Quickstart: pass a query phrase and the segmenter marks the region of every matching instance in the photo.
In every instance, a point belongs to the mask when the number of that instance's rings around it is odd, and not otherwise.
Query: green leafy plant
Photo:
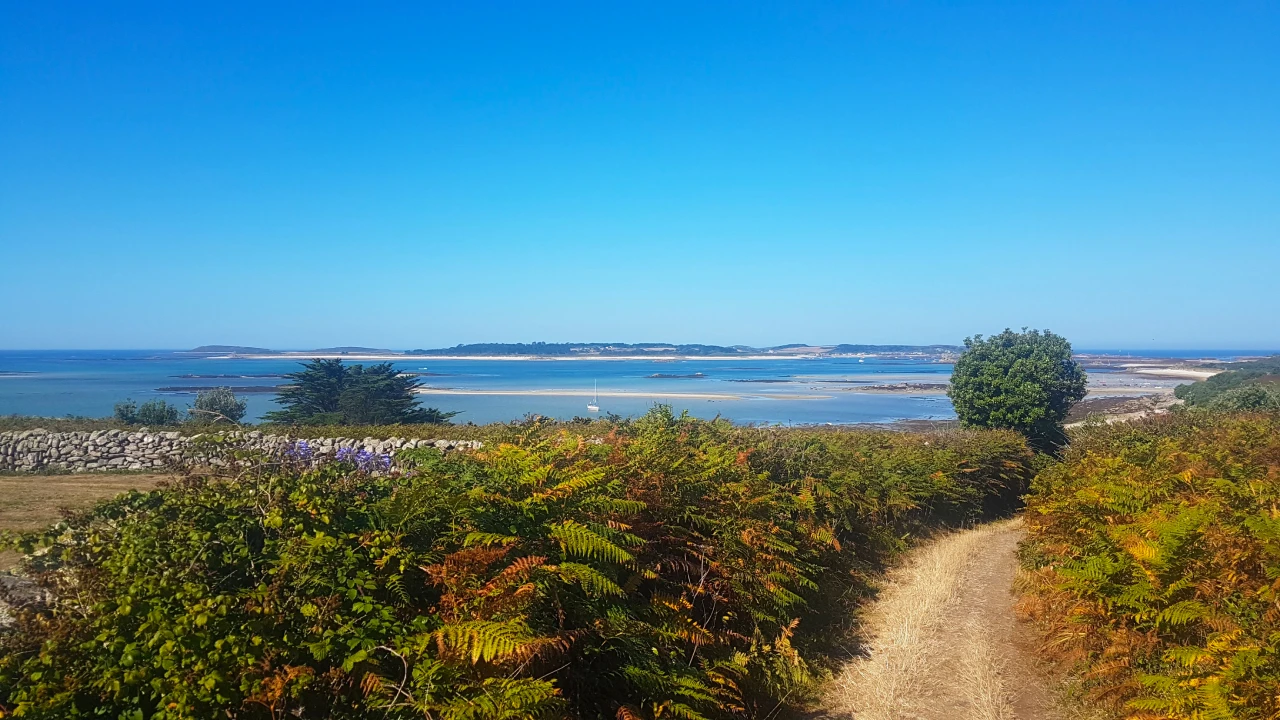
[[[948,392],[962,425],[972,427],[1012,429],[1023,434],[1033,446],[1044,452],[1055,453],[1066,441],[1063,423],[1072,405],[1085,397],[1087,374],[1073,358],[1070,342],[1049,331],[1030,330],[1017,333],[1007,329],[1003,333],[984,339],[981,335],[965,339],[966,350],[956,362]]]
[[[219,387],[208,390],[200,391],[188,413],[192,421],[208,423],[228,422],[235,424],[240,422],[246,412],[247,404],[244,400],[238,399],[229,387]]]
[[[966,431],[926,436],[895,433],[759,430],[691,419],[662,408],[592,436],[529,424],[521,435],[472,455],[419,449],[400,456],[403,473],[365,473],[354,464],[258,463],[244,457],[222,475],[192,476],[155,492],[130,494],[10,543],[28,553],[27,568],[55,599],[20,611],[13,633],[0,636],[0,711],[23,717],[272,718],[768,718],[811,699],[838,657],[845,624],[867,581],[915,532],[1004,511],[1027,484],[1033,456],[1015,433]]]
[[[1280,411],[1280,385],[1270,384],[1248,384],[1225,391],[1208,402],[1205,406],[1211,410],[1232,412],[1243,411]]]
[[[1029,542],[1025,550],[1034,589],[1024,604],[1046,627],[1048,647],[1077,664],[1092,698],[1135,719],[1280,718],[1280,548],[1280,420],[1274,416],[1185,413],[1178,416],[1090,428],[1075,437],[1064,461],[1037,476],[1028,499]]]
[[[161,399],[154,399],[139,405],[130,399],[115,404],[114,411],[115,419],[126,424],[133,425],[162,426],[175,425],[179,423],[180,414],[178,408]]]

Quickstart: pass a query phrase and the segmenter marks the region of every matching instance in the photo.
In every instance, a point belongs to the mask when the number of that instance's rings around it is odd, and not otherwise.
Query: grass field
[[[101,500],[108,499],[128,490],[137,489],[150,489],[169,477],[162,474],[146,474],[86,473],[61,475],[31,474],[16,474],[0,475],[0,531],[9,530],[21,531],[38,529],[57,521],[64,509],[84,509]],[[0,552],[0,571],[13,567],[20,557],[15,553]]]

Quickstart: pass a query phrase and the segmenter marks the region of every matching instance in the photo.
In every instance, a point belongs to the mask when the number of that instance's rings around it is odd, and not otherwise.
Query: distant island
[[[248,346],[226,345],[204,345],[185,352],[190,354],[287,357],[300,356],[350,357],[369,359],[390,359],[420,357],[509,357],[545,358],[642,357],[646,358],[719,357],[778,357],[863,356],[884,355],[934,357],[955,355],[963,351],[963,347],[955,345],[882,345],[860,344],[814,345],[799,343],[765,347],[659,343],[483,343],[461,344],[452,347],[401,351],[354,346],[332,347],[301,351],[284,351]]]

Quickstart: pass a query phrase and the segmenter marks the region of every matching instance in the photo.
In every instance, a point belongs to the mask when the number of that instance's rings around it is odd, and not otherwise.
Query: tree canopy
[[[1251,361],[1241,362],[1218,374],[1197,382],[1178,386],[1175,390],[1175,395],[1190,406],[1212,406],[1221,395],[1240,388],[1252,385],[1273,385],[1280,384],[1280,356]]]
[[[1216,396],[1203,406],[1212,410],[1225,411],[1244,411],[1271,412],[1280,411],[1280,387],[1273,383],[1267,384],[1256,383],[1239,386],[1226,391]]]
[[[1070,343],[1064,338],[1049,331],[1030,330],[1019,333],[1009,330],[985,339],[980,335],[965,340],[965,351],[955,364],[949,394],[962,425],[969,427],[1004,428],[1022,433],[1033,446],[1042,451],[1053,452],[1067,441],[1062,424],[1072,406],[1086,395],[1086,373],[1073,358]]]
[[[187,412],[193,421],[214,423],[223,421],[238,423],[246,413],[247,404],[244,400],[238,399],[230,387],[219,387],[199,392],[192,406]]]
[[[396,370],[388,363],[366,366],[357,364],[348,366],[338,359],[316,359],[303,365],[302,370],[284,376],[292,382],[283,388],[276,401],[284,407],[265,416],[268,422],[316,425],[340,424],[357,425],[415,423],[443,423],[456,414],[420,406],[414,392],[420,384],[416,378]]]

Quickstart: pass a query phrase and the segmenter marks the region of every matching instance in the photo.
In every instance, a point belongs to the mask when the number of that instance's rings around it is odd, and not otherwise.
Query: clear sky
[[[1280,2],[921,2],[872,3],[174,3],[11,2],[0,5],[0,348],[178,348],[213,342],[302,349],[335,344],[411,348],[479,341],[659,341],[756,344],[948,342],[1013,326],[1051,327],[1083,347],[1278,348],[1280,339]]]

